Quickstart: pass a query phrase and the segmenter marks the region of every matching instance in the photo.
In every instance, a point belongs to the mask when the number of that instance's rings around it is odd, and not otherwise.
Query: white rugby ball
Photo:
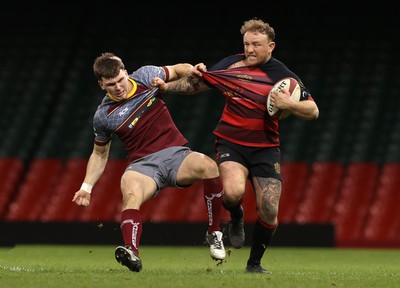
[[[300,99],[301,93],[301,89],[296,79],[290,77],[286,77],[276,82],[272,89],[270,91],[268,96],[266,106],[267,104],[267,109],[268,113],[272,118],[282,120],[288,117],[291,113],[289,110],[282,110],[277,108],[273,105],[270,102],[270,94],[277,90],[279,91],[283,88],[287,89],[289,91],[291,99],[295,101],[299,101]]]

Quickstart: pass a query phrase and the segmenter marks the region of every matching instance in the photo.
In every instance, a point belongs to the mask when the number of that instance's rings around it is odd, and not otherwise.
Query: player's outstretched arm
[[[111,145],[111,141],[104,146],[100,146],[95,144],[87,165],[85,178],[81,187],[73,196],[72,201],[81,206],[87,206],[90,204],[91,196],[91,192],[92,188],[99,179],[103,173],[105,169],[108,159]]]

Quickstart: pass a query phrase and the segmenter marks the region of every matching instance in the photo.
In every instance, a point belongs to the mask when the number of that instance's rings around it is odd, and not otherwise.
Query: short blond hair
[[[268,35],[271,40],[274,41],[275,39],[275,32],[273,28],[268,24],[270,23],[265,22],[262,20],[257,18],[253,18],[253,19],[245,21],[240,30],[240,31],[243,36],[246,32],[251,31],[257,31],[263,34]]]

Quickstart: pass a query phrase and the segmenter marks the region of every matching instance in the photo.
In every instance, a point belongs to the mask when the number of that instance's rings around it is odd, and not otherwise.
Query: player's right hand
[[[89,206],[91,197],[91,194],[86,191],[82,190],[78,190],[74,195],[72,202],[74,202],[78,205],[81,206]]]
[[[154,77],[151,83],[151,87],[153,88],[158,87],[160,92],[166,92],[168,89],[168,84],[162,79],[158,77]]]

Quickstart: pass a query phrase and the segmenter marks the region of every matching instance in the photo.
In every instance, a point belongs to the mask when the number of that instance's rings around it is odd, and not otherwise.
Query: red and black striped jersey
[[[213,87],[220,91],[225,96],[226,101],[222,115],[213,133],[217,136],[240,145],[255,147],[271,147],[280,145],[279,132],[279,124],[278,120],[271,118],[267,112],[266,105],[268,94],[274,84],[284,77],[292,77],[299,81],[302,91],[301,100],[313,100],[310,94],[306,89],[297,75],[291,71],[281,62],[274,58],[259,66],[255,67],[246,66],[237,68],[225,69],[244,58],[244,54],[239,54],[224,58],[215,65],[207,72],[203,73],[204,79]]]

